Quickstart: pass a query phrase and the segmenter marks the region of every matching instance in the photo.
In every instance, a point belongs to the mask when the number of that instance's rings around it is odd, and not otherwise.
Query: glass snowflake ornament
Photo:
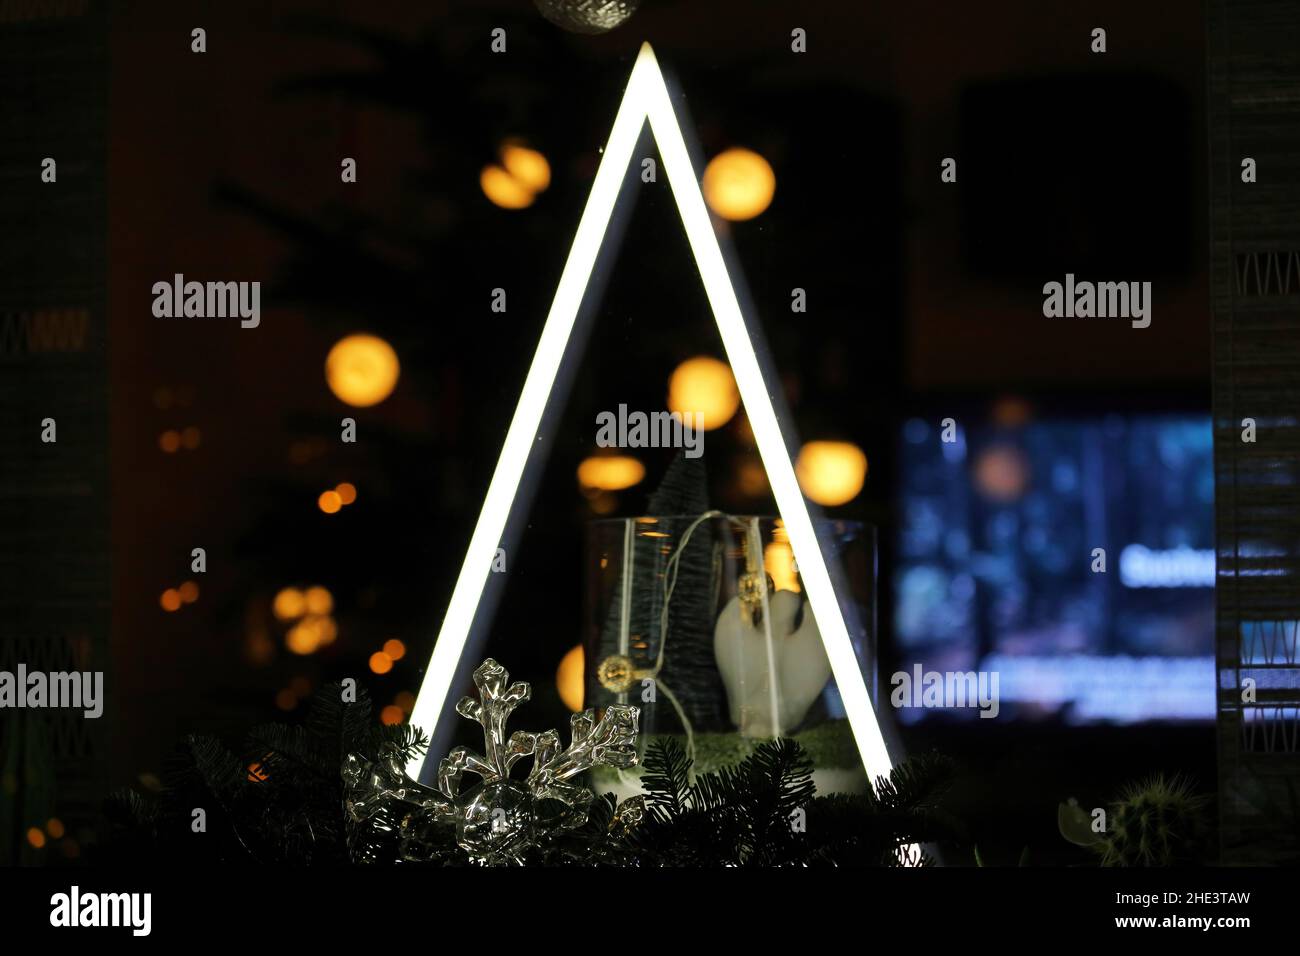
[[[510,683],[506,669],[489,657],[473,672],[480,699],[465,697],[455,706],[458,714],[478,722],[484,730],[485,754],[478,754],[466,747],[456,747],[439,763],[437,797],[413,800],[421,809],[408,815],[402,824],[404,858],[426,860],[449,827],[454,831],[454,840],[473,861],[491,865],[521,863],[528,849],[548,833],[583,826],[595,793],[573,780],[594,766],[634,767],[640,708],[620,703],[608,706],[598,722],[592,709],[572,716],[570,746],[561,750],[559,736],[553,729],[539,734],[518,730],[506,737],[506,725],[513,710],[531,698],[531,686],[525,682]],[[532,769],[524,780],[510,780],[511,767],[526,755],[533,757]],[[480,776],[480,783],[463,790],[462,777],[467,772]]]

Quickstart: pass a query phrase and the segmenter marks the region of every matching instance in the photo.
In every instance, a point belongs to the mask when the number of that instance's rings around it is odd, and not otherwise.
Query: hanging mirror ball
[[[590,35],[605,33],[619,26],[634,14],[641,0],[534,0],[538,9],[551,22],[571,32]]]

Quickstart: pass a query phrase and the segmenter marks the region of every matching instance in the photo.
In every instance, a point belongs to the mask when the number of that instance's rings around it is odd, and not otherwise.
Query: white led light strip
[[[649,44],[643,44],[630,77],[526,380],[411,716],[411,724],[432,732],[444,708],[498,547],[567,344],[644,122],[648,119],[744,405],[864,765],[871,779],[890,773],[890,759],[780,429],[660,68]],[[423,757],[409,763],[407,773],[418,778]]]

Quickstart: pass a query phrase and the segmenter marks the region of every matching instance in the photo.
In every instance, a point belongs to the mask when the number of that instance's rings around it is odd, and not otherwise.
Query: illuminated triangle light
[[[712,310],[817,623],[863,764],[871,780],[890,774],[891,763],[803,496],[787,453],[778,420],[659,65],[649,44],[643,44],[636,60],[493,475],[410,719],[414,726],[433,729],[446,704],[500,542],[566,348],[644,123],[648,120]],[[425,758],[415,758],[406,769],[417,778]]]

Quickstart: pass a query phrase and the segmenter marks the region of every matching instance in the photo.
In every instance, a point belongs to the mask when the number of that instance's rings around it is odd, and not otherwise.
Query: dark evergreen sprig
[[[937,806],[952,780],[954,767],[949,759],[930,754],[906,761],[864,794],[815,796],[811,762],[798,742],[780,739],[764,743],[736,766],[700,776],[693,785],[688,782],[689,763],[678,740],[663,737],[648,745],[642,785],[647,792],[647,820],[629,836],[643,865],[730,866],[772,866],[826,864],[873,866],[898,866],[907,848],[953,835],[955,827]]]
[[[345,700],[342,685],[334,684],[317,690],[304,726],[264,724],[248,733],[241,757],[233,753],[215,737],[188,736],[165,763],[161,791],[152,798],[127,789],[111,796],[105,809],[116,833],[106,853],[134,860],[151,857],[192,861],[306,864],[349,860],[342,806],[341,755],[353,751],[374,760],[382,743],[389,740],[406,757],[427,748],[427,739],[414,728],[381,727],[372,719],[370,701],[364,690],[358,690],[355,702]]]
[[[784,738],[764,743],[738,764],[691,779],[691,762],[675,737],[651,740],[644,759],[645,814],[639,825],[628,826],[612,794],[594,799],[584,825],[570,830],[545,826],[547,804],[538,805],[537,841],[524,862],[552,866],[679,866],[898,865],[902,851],[955,833],[939,804],[953,777],[952,761],[935,755],[913,757],[862,794],[816,796],[811,759],[799,743]],[[339,684],[318,690],[303,726],[261,725],[248,735],[243,755],[238,757],[213,737],[187,737],[165,767],[163,792],[151,798],[129,790],[113,795],[107,808],[119,835],[109,848],[136,863],[144,859],[294,864],[391,863],[399,859],[399,828],[411,805],[393,803],[360,823],[350,821],[343,810],[342,756],[354,753],[373,763],[390,750],[405,762],[426,752],[429,740],[416,727],[378,725],[364,691],[348,703]],[[449,828],[429,857],[436,865],[468,865]],[[194,831],[195,809],[204,810],[203,837]],[[553,808],[557,821],[570,810],[561,804]]]

